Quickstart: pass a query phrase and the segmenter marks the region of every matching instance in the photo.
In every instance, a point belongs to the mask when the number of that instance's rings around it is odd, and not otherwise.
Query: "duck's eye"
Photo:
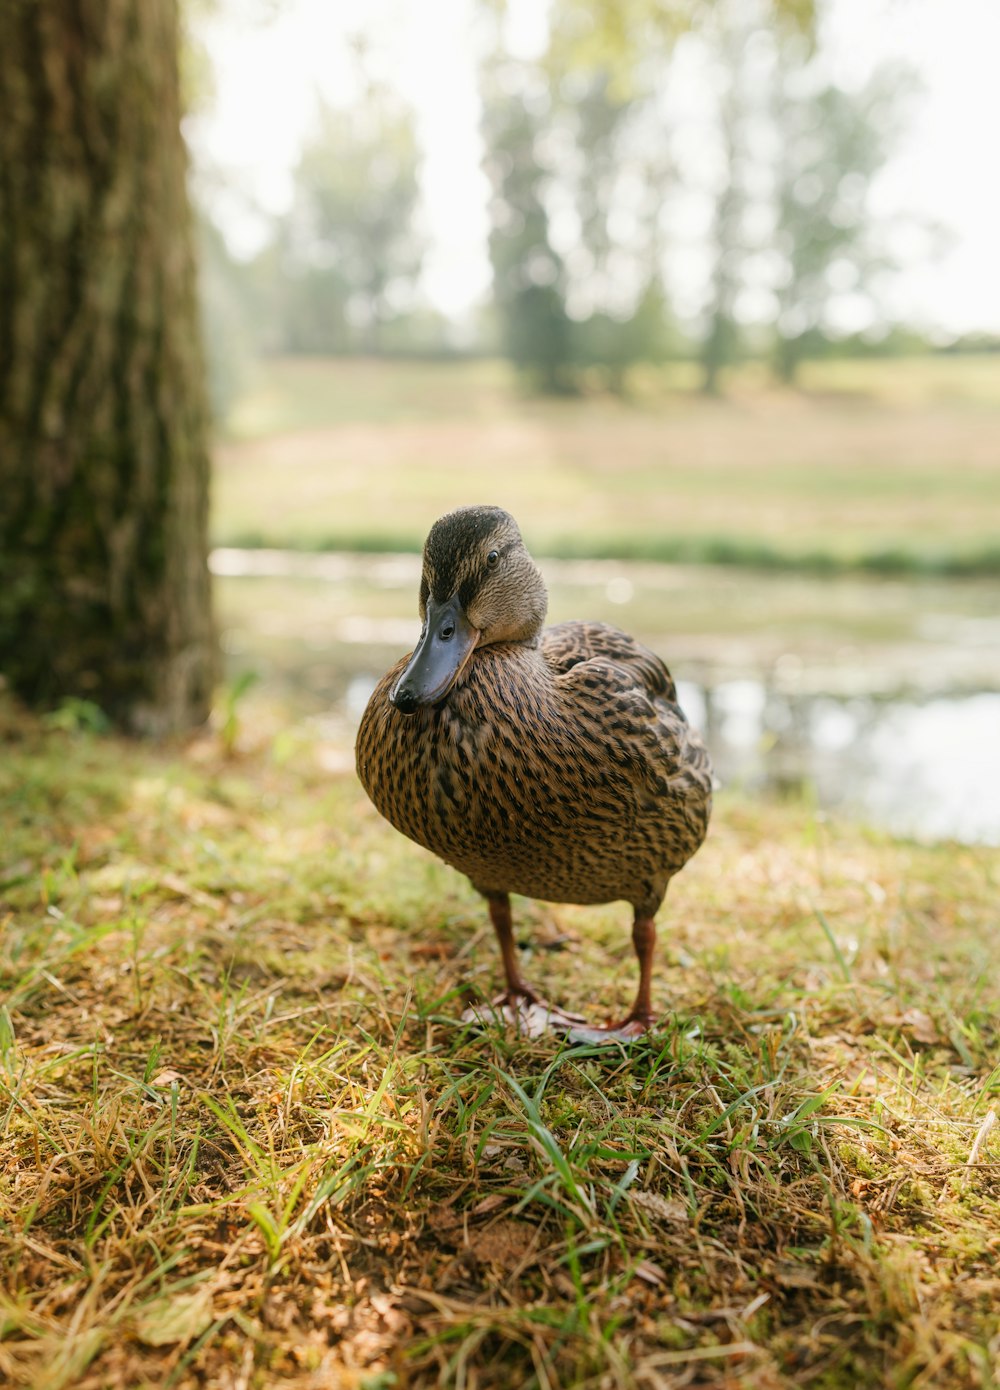
[[[486,558],[487,568],[494,568],[500,559],[499,551],[494,549],[489,552]]]

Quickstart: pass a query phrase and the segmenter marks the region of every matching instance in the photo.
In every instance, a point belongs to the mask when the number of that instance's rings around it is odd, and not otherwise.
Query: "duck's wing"
[[[675,832],[683,863],[705,836],[713,781],[709,756],[700,735],[689,725],[677,701],[675,685],[663,661],[623,631],[602,623],[568,622],[544,631],[541,646],[543,657],[554,672],[556,685],[573,710],[574,724],[582,745],[589,745],[593,758],[604,759],[631,773],[641,799],[667,797],[677,809]]]
[[[668,669],[661,659],[627,633],[611,625],[599,622],[569,621],[544,629],[541,639],[541,655],[556,675],[562,675],[584,662],[596,661],[613,663],[630,676],[638,688],[652,700],[676,704],[676,689]]]

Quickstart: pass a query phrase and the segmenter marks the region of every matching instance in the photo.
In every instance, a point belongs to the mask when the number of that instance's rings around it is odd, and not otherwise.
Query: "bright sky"
[[[215,204],[234,251],[249,253],[259,246],[264,226],[259,214],[284,211],[291,194],[290,172],[320,96],[335,103],[348,103],[355,86],[348,37],[363,32],[369,39],[369,63],[414,106],[423,153],[423,225],[430,244],[422,280],[426,295],[438,309],[458,317],[485,297],[489,284],[485,177],[481,174],[475,65],[480,41],[471,0],[285,0],[277,7],[254,0],[224,0],[201,29],[214,65],[216,92],[213,106],[188,127],[198,165],[221,172],[232,190]],[[925,88],[906,138],[877,184],[877,206],[888,215],[915,215],[941,225],[950,233],[947,247],[930,264],[916,259],[895,282],[891,308],[908,321],[954,332],[982,329],[1000,333],[1000,184],[997,139],[1000,128],[1000,0],[831,0],[828,35],[834,70],[852,82],[882,59],[904,60],[918,70]],[[542,40],[544,7],[539,0],[513,0],[510,40],[528,53]],[[683,314],[697,308],[703,264],[694,250],[685,265],[678,306]]]

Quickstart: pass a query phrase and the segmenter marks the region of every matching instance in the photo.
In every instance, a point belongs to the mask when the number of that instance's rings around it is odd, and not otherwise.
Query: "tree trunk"
[[[748,7],[735,0],[731,7],[721,6],[712,11],[721,26],[716,40],[726,83],[719,97],[719,135],[724,161],[724,179],[716,197],[712,235],[714,263],[712,268],[707,332],[702,345],[703,392],[711,397],[719,395],[721,371],[735,360],[741,338],[734,309],[742,285],[747,251],[744,222],[747,201],[746,166],[748,162],[746,124],[751,113],[746,96],[746,69],[748,45],[760,21],[754,19],[755,7]]]
[[[790,387],[796,385],[799,368],[803,353],[804,335],[781,333],[780,327],[773,358],[775,375],[782,384]]]
[[[702,390],[706,395],[717,396],[720,392],[720,374],[735,358],[738,336],[733,307],[739,291],[743,252],[742,238],[743,197],[737,182],[739,157],[735,133],[736,121],[726,105],[724,113],[725,125],[724,133],[728,172],[726,185],[718,194],[714,220],[715,257],[711,279],[711,298],[708,327],[701,351],[703,375]]]
[[[3,0],[0,10],[0,673],[32,705],[50,704],[68,696],[87,697],[127,729],[156,733],[189,727],[207,715],[216,665],[207,561],[208,429],[178,86],[177,0]]]

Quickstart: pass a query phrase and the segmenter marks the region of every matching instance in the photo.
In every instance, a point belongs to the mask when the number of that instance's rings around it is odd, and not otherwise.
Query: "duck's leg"
[[[514,939],[509,894],[487,896],[489,913],[497,938],[501,954],[507,987],[506,993],[493,1002],[513,1005],[521,998],[530,1003],[541,1003],[540,997],[521,975],[516,946]]]
[[[651,988],[652,970],[657,936],[654,917],[647,915],[640,915],[637,911],[634,920],[632,938],[640,972],[639,984],[635,1000],[629,1014],[617,1024],[609,1027],[610,1031],[635,1037],[648,1029],[654,1021],[651,1000]]]
[[[608,1041],[629,1041],[642,1035],[652,1026],[654,1019],[651,1001],[651,980],[656,941],[656,928],[653,916],[636,911],[634,920],[632,937],[640,973],[638,990],[631,1010],[620,1022],[599,1027],[573,1028],[571,1036],[574,1040],[599,1042]]]
[[[568,1029],[584,1023],[582,1016],[568,1013],[544,1000],[524,979],[521,973],[514,939],[509,895],[505,893],[486,893],[490,916],[499,944],[506,982],[506,991],[491,1001],[490,1013],[514,1024],[530,1036],[537,1036],[549,1028]],[[464,1011],[463,1021],[481,1023],[488,1021],[488,1012],[474,1007]]]

